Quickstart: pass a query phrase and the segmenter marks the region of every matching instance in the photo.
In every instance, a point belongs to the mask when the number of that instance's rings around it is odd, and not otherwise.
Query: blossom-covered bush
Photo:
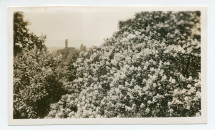
[[[164,12],[156,11],[154,12],[141,12],[136,14],[134,18],[119,22],[119,30],[113,34],[111,38],[106,39],[103,45],[98,47],[92,47],[85,52],[81,52],[78,59],[72,65],[77,68],[76,77],[73,81],[66,85],[70,93],[63,95],[60,101],[51,105],[51,110],[46,118],[89,118],[138,117],[189,117],[201,115],[201,56],[201,44],[200,11],[180,12]]]

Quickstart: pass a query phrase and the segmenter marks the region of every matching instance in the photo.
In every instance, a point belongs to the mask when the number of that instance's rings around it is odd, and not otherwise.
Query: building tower
[[[81,43],[80,50],[81,51],[86,51],[86,46],[85,46],[82,44]]]
[[[65,42],[65,48],[68,48],[68,39],[66,39]]]

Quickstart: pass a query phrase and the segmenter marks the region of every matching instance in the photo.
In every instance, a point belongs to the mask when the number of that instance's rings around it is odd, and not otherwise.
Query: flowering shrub
[[[196,11],[188,12],[163,12],[157,11],[155,12],[145,12],[137,13],[134,19],[130,19],[119,22],[119,30],[113,34],[111,38],[105,40],[104,44],[99,47],[92,47],[85,52],[81,52],[79,58],[72,65],[77,68],[76,79],[66,85],[70,93],[63,96],[59,102],[51,105],[51,110],[46,118],[91,118],[131,117],[189,117],[201,115],[201,81],[200,77],[201,61],[201,56],[200,52],[201,48],[200,12]]]

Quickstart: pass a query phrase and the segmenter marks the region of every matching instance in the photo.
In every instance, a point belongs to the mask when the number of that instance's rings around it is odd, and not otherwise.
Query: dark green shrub
[[[14,69],[13,76],[13,118],[17,119],[24,118],[41,118],[45,116],[49,110],[50,104],[56,102],[60,99],[62,94],[65,94],[63,89],[62,84],[59,80],[58,72],[57,67],[60,62],[60,57],[53,56],[52,54],[48,52],[44,44],[45,36],[38,37],[32,33],[29,33],[27,28],[28,22],[23,20],[23,14],[20,12],[16,12],[14,15],[14,61],[13,65]]]

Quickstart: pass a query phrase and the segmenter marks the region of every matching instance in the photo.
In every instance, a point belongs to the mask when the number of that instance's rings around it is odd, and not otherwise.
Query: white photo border
[[[172,7],[168,6],[167,7],[163,6],[39,6],[33,7],[9,7],[8,10],[8,125],[39,125],[72,124],[203,124],[207,123],[207,8],[202,6],[196,6],[192,7],[188,6],[176,6]],[[61,10],[61,9],[65,10],[68,8],[77,8],[80,7],[95,7],[101,8],[99,7],[106,8],[142,8],[142,11],[197,11],[201,11],[201,117],[167,117],[163,118],[159,117],[153,118],[152,117],[148,118],[95,118],[59,119],[13,119],[13,15],[15,11],[25,11],[31,9],[37,10],[50,9],[57,9]]]

